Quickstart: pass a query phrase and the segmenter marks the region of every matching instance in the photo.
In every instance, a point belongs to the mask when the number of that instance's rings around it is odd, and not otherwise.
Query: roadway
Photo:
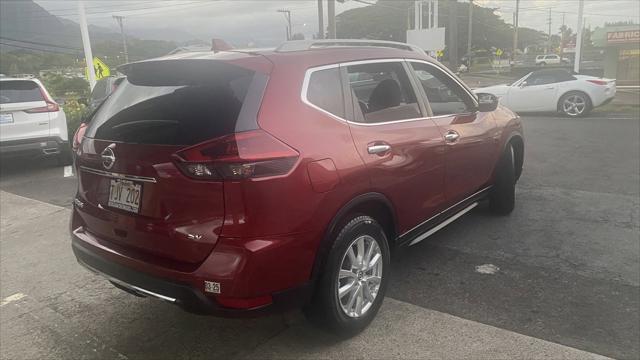
[[[116,289],[78,265],[70,251],[67,222],[77,179],[50,161],[3,161],[0,165],[0,300],[0,358],[242,358],[430,358],[596,358],[600,355],[631,359],[640,357],[640,163],[640,117],[639,113],[607,114],[595,113],[584,119],[570,119],[553,116],[523,116],[526,139],[525,169],[517,188],[517,206],[509,217],[495,217],[480,207],[395,259],[392,278],[383,308],[371,327],[354,339],[341,341],[308,325],[298,312],[257,319],[234,320],[195,316],[158,301],[137,298]]]

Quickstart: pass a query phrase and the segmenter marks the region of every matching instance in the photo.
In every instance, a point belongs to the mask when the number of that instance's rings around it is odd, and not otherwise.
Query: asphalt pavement
[[[480,207],[394,259],[392,278],[382,310],[369,329],[353,339],[342,341],[307,324],[298,312],[257,319],[224,319],[191,315],[163,302],[132,297],[78,266],[70,250],[67,222],[77,179],[51,161],[1,161],[0,172],[0,358],[14,359],[33,358],[366,358],[596,358],[603,356],[634,360],[640,357],[640,114],[593,114],[585,119],[570,119],[553,116],[523,116],[526,140],[525,168],[517,189],[517,207],[510,217],[495,217]]]

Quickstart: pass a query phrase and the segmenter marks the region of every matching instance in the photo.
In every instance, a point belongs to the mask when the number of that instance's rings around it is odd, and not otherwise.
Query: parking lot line
[[[12,302],[14,302],[20,300],[25,297],[26,297],[26,295],[22,293],[16,293],[5,298],[0,302],[0,306],[4,306]]]

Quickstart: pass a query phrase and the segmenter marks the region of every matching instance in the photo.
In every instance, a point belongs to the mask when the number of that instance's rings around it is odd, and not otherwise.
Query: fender
[[[317,279],[318,279],[326,258],[333,243],[332,235],[334,234],[340,224],[341,221],[347,214],[358,206],[366,202],[373,201],[381,203],[389,209],[392,215],[392,220],[396,235],[397,237],[397,216],[394,208],[391,202],[386,196],[381,193],[375,192],[369,192],[367,193],[361,194],[353,198],[341,207],[339,211],[334,216],[328,225],[317,249],[314,264],[312,270],[311,281],[314,285]]]

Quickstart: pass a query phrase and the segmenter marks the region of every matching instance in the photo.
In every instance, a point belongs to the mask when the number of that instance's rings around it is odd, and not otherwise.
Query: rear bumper
[[[219,296],[230,294],[234,288],[243,288],[250,287],[245,276],[238,275],[236,278],[221,282],[222,295],[205,293],[203,284],[205,279],[211,278],[208,274],[211,270],[202,268],[190,273],[173,271],[165,268],[161,269],[151,269],[152,266],[143,264],[107,248],[102,245],[102,241],[94,238],[80,228],[72,231],[72,248],[78,262],[85,267],[112,282],[116,287],[138,296],[151,297],[177,305],[187,311],[195,313],[225,317],[253,317],[280,312],[303,306],[311,297],[311,287],[309,282],[302,283],[284,290],[246,296],[248,305],[252,299],[266,296],[272,299],[267,304],[251,307],[232,308],[221,305]],[[149,271],[144,271],[139,268],[147,265]],[[241,264],[243,268],[248,268],[248,264]],[[209,258],[214,257],[215,250]]]
[[[64,141],[59,137],[47,137],[43,138],[39,138],[19,140],[0,141],[0,156],[7,157],[30,156],[50,156],[59,154],[65,146],[68,146],[68,142]]]

